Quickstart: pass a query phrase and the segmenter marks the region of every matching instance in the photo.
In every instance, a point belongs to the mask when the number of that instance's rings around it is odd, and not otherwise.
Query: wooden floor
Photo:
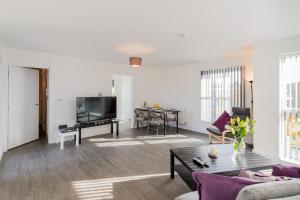
[[[23,200],[36,199],[65,200],[69,199],[90,200],[112,199],[133,200],[162,200],[173,199],[178,195],[191,191],[178,175],[172,181],[169,177],[169,151],[170,147],[202,145],[200,144],[208,144],[208,140],[207,136],[197,133],[180,129],[180,136],[170,132],[167,137],[138,137],[143,133],[135,129],[124,128],[120,132],[119,140],[110,134],[84,139],[81,146],[77,147],[71,142],[66,142],[64,151],[59,149],[59,144],[47,144],[42,141],[36,141],[12,150],[5,153],[0,164],[0,198],[7,200]]]

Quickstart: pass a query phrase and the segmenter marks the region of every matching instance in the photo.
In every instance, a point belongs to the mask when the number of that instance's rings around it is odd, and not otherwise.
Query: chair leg
[[[224,144],[225,142],[224,136],[222,136],[221,139],[221,143]]]
[[[217,136],[210,132],[208,132],[209,134],[209,138],[210,144],[217,143],[224,144],[225,142],[225,136],[224,135],[220,136]],[[213,142],[213,139],[217,140],[217,142]]]
[[[150,124],[149,122],[147,129],[147,134],[145,135],[148,135]]]
[[[143,127],[142,121],[140,121],[138,122],[140,127],[140,130],[142,133]]]
[[[222,133],[221,139],[221,143],[224,144],[225,144],[225,134]]]
[[[170,122],[166,121],[166,132],[170,132],[168,131],[172,132],[170,131],[172,128]],[[162,126],[163,128],[163,125]]]
[[[143,121],[140,121],[140,125],[141,129],[140,130],[142,135],[144,135],[143,132],[144,128],[144,124]]]
[[[176,129],[176,121],[172,121],[172,122],[167,121],[166,124],[166,126],[167,130],[171,132],[171,129],[172,131],[175,127]]]

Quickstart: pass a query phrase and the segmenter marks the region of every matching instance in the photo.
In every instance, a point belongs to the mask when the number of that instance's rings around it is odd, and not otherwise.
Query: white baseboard
[[[206,131],[206,127],[202,127],[198,128],[200,127],[195,127],[184,125],[179,125],[179,129],[180,128],[191,131],[198,132],[204,134],[208,134],[207,129]]]

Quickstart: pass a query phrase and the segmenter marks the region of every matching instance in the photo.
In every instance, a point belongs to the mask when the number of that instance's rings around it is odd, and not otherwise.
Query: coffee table
[[[191,147],[178,148],[174,148],[170,149],[170,165],[171,179],[174,179],[175,170],[183,179],[190,187],[193,191],[196,187],[194,181],[192,181],[192,172],[199,172],[216,174],[228,176],[234,176],[239,174],[240,169],[249,169],[255,171],[259,170],[270,169],[274,165],[279,164],[277,161],[273,161],[255,153],[248,150],[245,151],[245,154],[241,155],[235,155],[233,149],[232,144],[221,144],[217,145],[213,145],[218,149],[219,155],[218,159],[213,159],[208,156],[208,153],[212,145],[207,145]],[[202,168],[193,162],[193,157],[199,156],[206,161],[210,168]],[[175,165],[175,158],[179,161],[180,165]]]

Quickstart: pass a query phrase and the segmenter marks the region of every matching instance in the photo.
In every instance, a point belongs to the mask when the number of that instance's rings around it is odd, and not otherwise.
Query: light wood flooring
[[[172,181],[169,176],[169,151],[170,147],[202,145],[200,144],[208,144],[208,140],[207,136],[202,134],[184,130],[180,130],[180,136],[170,132],[167,137],[140,137],[143,133],[139,130],[127,128],[120,129],[120,137],[115,139],[115,135],[107,134],[85,139],[83,139],[82,144],[76,148],[73,142],[66,142],[64,151],[59,149],[59,144],[48,144],[42,141],[36,141],[9,151],[3,155],[3,159],[0,163],[0,199],[7,200],[29,200],[33,199],[40,200],[46,199],[53,200],[66,200],[70,199],[87,200],[100,200],[105,199],[110,200],[114,199],[119,200],[170,200],[179,195],[191,191],[178,175]],[[173,129],[168,132],[176,131]]]

